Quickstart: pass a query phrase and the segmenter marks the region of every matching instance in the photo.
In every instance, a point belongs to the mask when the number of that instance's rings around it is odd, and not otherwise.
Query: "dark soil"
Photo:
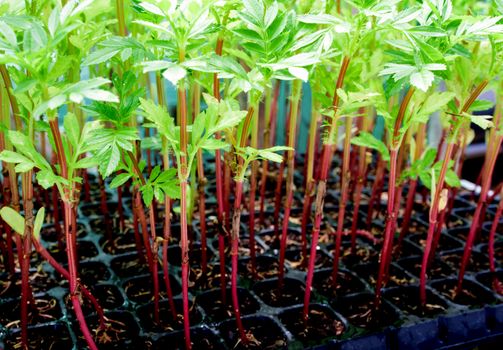
[[[143,304],[147,303],[153,300],[154,297],[153,292],[153,283],[150,275],[145,275],[147,276],[135,277],[130,279],[123,283],[123,287],[128,299],[134,303]],[[173,276],[169,275],[173,295],[178,295],[181,291],[181,287],[177,280]],[[159,273],[159,283],[160,299],[166,297],[166,293],[164,277],[163,273]]]
[[[334,289],[332,282],[332,268],[314,272],[313,286],[318,294],[330,299],[331,298],[350,294],[360,292],[365,290],[365,284],[358,278],[349,272],[339,270],[337,282],[337,287]]]
[[[220,289],[210,291],[204,293],[197,297],[196,301],[203,309],[212,322],[219,322],[234,317],[234,313],[232,303],[231,292],[230,288],[227,288],[226,299],[226,305],[223,304],[221,298],[221,293]],[[260,305],[258,302],[246,289],[238,288],[238,297],[240,305],[240,309],[241,315],[246,315],[255,313],[260,309]]]
[[[259,282],[253,287],[253,291],[261,298],[263,302],[270,306],[277,307],[285,307],[301,303],[303,300],[305,290],[303,284],[298,280],[290,278],[285,278],[283,287],[280,291],[278,288],[278,283],[277,279]]]
[[[379,257],[379,253],[372,248],[366,245],[357,245],[355,254],[352,254],[351,247],[348,245],[343,245],[341,248],[341,259],[343,263],[347,266],[352,266],[356,264],[362,264],[366,263],[377,262]],[[333,245],[327,247],[333,254]]]
[[[302,258],[302,254],[301,250],[287,250],[285,253],[285,258],[287,262],[292,269],[303,271],[307,271],[308,261],[304,261]],[[318,269],[332,266],[333,264],[331,259],[321,251],[316,254],[315,269]]]
[[[280,249],[280,241],[282,233],[281,225],[278,230],[278,237],[276,237],[273,229],[265,230],[257,233],[257,236],[260,237],[269,248],[270,249]],[[288,228],[287,233],[287,241],[286,245],[290,248],[297,247],[301,247],[302,243],[301,234],[300,230],[295,229],[291,228]]]
[[[159,309],[160,323],[156,324],[154,317],[154,302],[140,307],[137,311],[137,315],[144,330],[150,332],[170,332],[170,331],[183,329],[183,324],[182,301],[176,298],[175,302],[175,306],[177,313],[177,317],[174,321],[169,305],[168,300],[161,300],[159,304]],[[189,312],[190,322],[191,326],[194,326],[198,324],[202,321],[202,315],[192,302]]]
[[[60,319],[62,315],[62,311],[56,298],[49,296],[35,296],[36,309],[34,308],[29,308],[28,317],[28,323],[31,325],[35,325],[54,321]],[[20,299],[10,301],[0,304],[0,324],[7,328],[20,328]]]
[[[104,311],[110,311],[120,307],[124,304],[124,298],[121,293],[119,289],[115,285],[109,284],[96,284],[88,287],[90,291]],[[82,307],[85,314],[87,315],[97,312],[89,299],[82,295],[83,304],[82,302]],[[64,298],[67,309],[72,309],[72,304],[68,294]],[[73,314],[70,315],[73,317]]]
[[[439,242],[438,244],[437,251],[447,251],[462,248],[463,244],[457,240],[446,234],[442,233],[439,238]],[[423,248],[426,244],[426,235],[409,235],[408,238],[413,242],[417,244]],[[408,256],[405,253],[404,256]]]
[[[293,336],[305,346],[320,344],[322,344],[332,338],[340,338],[347,328],[342,321],[328,307],[316,304],[310,306],[309,313],[309,317],[305,323],[303,319],[303,306],[285,311],[279,315],[280,320],[293,335]]]
[[[451,276],[455,274],[456,270],[447,264],[442,262],[440,259],[435,259],[427,270],[427,274],[428,280],[433,280],[447,277]],[[408,272],[415,276],[418,280],[420,275],[422,262],[422,257],[413,257],[409,258],[406,258],[398,261],[397,264]]]
[[[256,276],[253,275],[253,271],[251,261],[250,259],[241,259],[239,262],[239,275],[251,279],[261,280],[266,279],[277,276],[279,267],[278,258],[266,255],[257,256],[256,261]],[[285,267],[285,273],[287,270]]]
[[[101,204],[102,203],[99,202],[95,203],[90,203],[81,205],[79,208],[83,216],[89,217],[94,216],[103,216],[103,212],[101,208]],[[118,203],[116,202],[107,202],[108,214],[109,212],[110,217],[117,215],[118,215]]]
[[[125,349],[130,350],[137,349],[137,343],[140,329],[132,314],[124,311],[108,312],[105,315],[107,319],[105,328],[100,328],[99,318],[96,316],[91,316],[86,318],[87,323],[93,334],[96,344],[100,350],[105,350],[114,349],[120,350]],[[79,348],[85,348],[85,341],[79,329],[77,324],[74,323],[74,328],[78,336]]]
[[[471,271],[478,272],[484,270],[489,269],[489,263],[488,259],[479,253],[472,251],[468,264],[466,268],[467,271]],[[441,256],[441,260],[457,270],[460,268],[463,254],[462,250],[447,254]]]
[[[497,278],[495,282],[494,278],[493,273],[489,272],[478,274],[476,278],[478,282],[482,284],[487,288],[492,290],[496,293],[498,293],[498,291],[495,287],[494,283],[499,283],[500,288],[500,292],[503,291],[503,270],[495,271],[495,275]],[[503,295],[503,293],[499,295]]]
[[[63,324],[59,323],[46,325],[30,328],[28,331],[29,347],[30,349],[45,350],[67,350],[73,348],[73,342],[67,327]],[[20,349],[21,335],[20,330],[10,334],[6,342],[6,350]]]
[[[461,305],[478,307],[486,304],[490,304],[495,302],[494,296],[476,283],[469,280],[464,280],[462,290],[460,294],[456,294],[455,291],[458,280],[453,278],[433,283],[432,286],[445,297],[455,303]]]
[[[77,241],[77,250],[78,256],[80,261],[92,258],[98,256],[98,250],[93,242],[89,241]],[[61,250],[59,244],[54,244],[49,246],[47,250],[51,253],[52,256],[61,264],[66,264],[68,259],[67,254],[65,250]]]
[[[220,265],[216,264],[207,264],[207,270],[205,274],[202,273],[202,267],[195,267],[191,268],[189,275],[189,288],[192,290],[204,291],[219,287],[221,274],[220,273]],[[225,276],[228,277],[228,275]]]
[[[197,350],[223,350],[225,349],[220,339],[209,329],[205,327],[195,328],[191,329],[191,335],[192,349]],[[185,340],[183,330],[178,332],[174,332],[160,338],[154,342],[151,348],[153,350],[166,350],[164,349],[182,350],[186,349],[185,344]]]
[[[393,325],[399,318],[396,312],[386,303],[382,302],[381,307],[377,309],[374,305],[374,295],[369,293],[359,294],[342,298],[332,304],[334,308],[347,318],[350,323],[354,326],[370,330],[380,329],[386,326]]]
[[[53,243],[59,241],[57,240],[63,237],[64,237],[63,224],[62,222],[59,223],[61,230],[61,236],[58,236],[58,234],[54,225],[47,225],[41,230],[40,234],[42,238],[44,241]],[[77,222],[77,238],[79,239],[83,238],[87,236],[87,230],[85,225],[81,223]]]
[[[137,253],[130,253],[132,254],[123,255],[115,258],[111,260],[110,265],[113,270],[119,277],[124,278],[148,273],[149,269],[147,265],[140,262],[139,258]]]
[[[242,343],[239,337],[234,320],[230,320],[224,323],[220,326],[220,332],[226,343],[229,348],[237,350],[244,349],[258,349],[262,350],[283,349],[287,349],[287,338],[281,329],[271,318],[263,316],[259,317],[243,317],[243,324],[249,340],[247,344]]]
[[[427,289],[426,292],[426,303],[424,307],[420,305],[419,288],[418,286],[409,286],[405,287],[401,287],[390,289],[384,292],[384,297],[398,307],[402,312],[420,317],[424,317],[431,318],[446,311],[448,306],[443,300]]]
[[[135,241],[134,234],[133,230],[128,228],[124,233],[121,233],[116,230],[113,231],[113,239],[111,243],[106,237],[100,237],[99,243],[102,248],[104,252],[113,255],[137,251]]]
[[[411,284],[416,282],[415,278],[410,276],[402,270],[392,264],[390,267],[389,272],[390,274],[385,286],[389,287],[400,286]],[[363,265],[359,265],[355,266],[353,270],[363,279],[368,282],[371,286],[375,286],[377,279],[377,275],[379,268],[379,264],[367,264]]]
[[[459,227],[448,231],[451,235],[457,238],[463,242],[466,242],[470,229],[469,225],[464,227]],[[479,234],[483,232],[481,231],[476,237],[474,244],[481,243],[487,243],[488,241],[489,235],[487,234]]]

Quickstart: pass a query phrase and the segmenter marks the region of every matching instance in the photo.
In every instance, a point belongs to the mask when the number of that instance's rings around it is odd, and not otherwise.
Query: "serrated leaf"
[[[471,122],[477,125],[484,130],[488,128],[493,127],[493,124],[491,120],[489,119],[492,119],[492,116],[488,115],[469,115]]]
[[[165,70],[162,74],[165,79],[169,80],[172,84],[176,86],[179,80],[183,79],[187,74],[187,71],[182,67],[178,65],[173,65]]]
[[[417,88],[425,92],[427,91],[432,84],[432,83],[434,79],[434,75],[431,71],[424,69],[421,70],[410,75],[410,83]]]
[[[47,189],[53,186],[57,183],[57,182],[62,183],[66,182],[65,179],[55,174],[50,170],[42,170],[38,172],[37,171],[36,176],[37,182],[45,189]]]

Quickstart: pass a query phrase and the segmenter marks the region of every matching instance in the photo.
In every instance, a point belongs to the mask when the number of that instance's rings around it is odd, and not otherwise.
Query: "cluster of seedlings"
[[[0,3],[0,159],[2,163],[0,262],[0,325],[9,331],[5,346],[16,348],[67,348],[73,344],[95,348],[164,348],[168,345],[183,348],[284,348],[294,339],[305,345],[352,336],[351,329],[373,329],[396,322],[396,310],[421,317],[435,317],[455,305],[481,305],[501,300],[501,226],[503,187],[492,182],[503,137],[503,0],[353,0],[349,1],[215,0],[160,1],[156,0],[8,0]],[[475,137],[472,127],[485,130],[486,156],[474,193],[460,189],[460,178],[466,150]],[[488,90],[493,93],[497,104],[479,97]],[[212,327],[193,327],[204,320]],[[301,145],[299,134],[309,135]]]

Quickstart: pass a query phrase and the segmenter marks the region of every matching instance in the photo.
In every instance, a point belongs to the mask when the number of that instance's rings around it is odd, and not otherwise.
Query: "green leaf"
[[[79,159],[76,164],[75,162],[74,168],[77,169],[85,169],[92,168],[98,166],[98,160],[94,157],[86,157],[81,159]]]
[[[173,119],[163,107],[155,104],[152,100],[148,100],[140,98],[142,113],[145,118],[149,120],[155,124],[160,134],[167,138],[174,146],[179,143],[175,133],[175,125]]]
[[[153,4],[148,2],[143,1],[138,4],[143,8],[143,9],[152,14],[164,17],[166,15],[160,8]]]
[[[246,116],[247,115],[247,111],[228,111],[223,113],[223,114],[219,119],[217,123],[214,128],[209,132],[213,134],[213,133],[220,131],[230,128],[234,127],[240,123]]]
[[[152,186],[148,184],[141,187],[140,190],[141,191],[143,200],[146,206],[149,207],[151,204],[153,200],[154,194],[154,190]]]
[[[47,189],[53,186],[57,183],[63,183],[67,182],[65,179],[55,174],[50,170],[42,170],[38,172],[37,171],[36,176],[37,182],[45,189]]]
[[[470,108],[470,110],[475,111],[486,111],[494,107],[494,102],[493,102],[489,100],[478,100],[474,101]]]
[[[422,105],[420,109],[417,114],[420,115],[424,115],[428,116],[433,113],[438,111],[446,107],[449,102],[455,97],[455,93],[451,92],[435,92],[430,94]]]
[[[264,5],[261,0],[243,0],[242,3],[245,9],[250,16],[251,16],[259,23],[263,21],[264,13]]]
[[[488,115],[469,115],[471,122],[477,125],[484,130],[488,128],[493,127],[493,124],[491,120],[489,119],[492,119],[492,116]]]
[[[110,188],[115,188],[119,187],[128,181],[131,177],[132,176],[128,173],[121,173],[114,178],[110,184]]]
[[[155,180],[161,172],[159,164],[152,169],[152,170],[150,174],[149,180],[150,182],[154,182]]]
[[[182,67],[178,65],[173,65],[165,70],[162,74],[165,79],[169,80],[172,84],[176,86],[179,80],[183,79],[187,74],[187,71]]]
[[[308,80],[309,73],[307,69],[300,67],[289,67],[288,69],[289,73],[293,75],[295,77],[305,82],[309,81]]]
[[[218,139],[210,138],[210,139],[203,140],[205,141],[199,146],[203,149],[208,150],[227,149],[230,146],[225,142],[223,141]]]
[[[22,155],[18,153],[9,150],[5,150],[0,153],[0,160],[9,163],[32,163],[29,159]]]
[[[34,222],[33,235],[36,240],[39,240],[40,233],[42,226],[44,222],[45,216],[45,208],[43,207],[41,207],[38,211],[35,218]]]
[[[14,170],[18,173],[22,173],[27,172],[31,170],[35,167],[35,164],[31,162],[22,162],[24,163],[19,163],[15,166]]]
[[[416,27],[412,27],[412,28],[407,30],[409,33],[419,35],[426,37],[442,37],[447,35],[445,31],[440,28],[435,27],[431,26],[417,26]]]
[[[257,152],[258,157],[264,159],[275,162],[280,163],[283,161],[283,155],[278,154],[275,152],[281,152],[293,150],[291,147],[283,146],[274,146],[276,147],[272,147],[260,150],[256,150]]]
[[[79,123],[76,116],[72,113],[67,113],[65,117],[64,118],[64,130],[65,128],[66,135],[72,147],[77,148],[79,142],[80,132],[80,128]]]
[[[427,91],[430,86],[431,86],[434,79],[434,75],[431,71],[424,69],[421,70],[410,75],[410,83],[417,88],[425,92]]]
[[[369,148],[377,150],[385,161],[389,161],[390,157],[388,148],[382,141],[375,138],[375,136],[370,133],[366,132],[361,132],[358,136],[352,138],[351,143],[355,145]]]
[[[120,153],[120,149],[115,142],[108,150],[108,151],[102,154],[103,156],[101,159],[104,161],[99,164],[99,170],[103,177],[107,177],[113,173],[118,166],[120,161],[121,156]]]
[[[120,51],[120,49],[116,49],[108,47],[100,49],[99,49],[91,53],[82,61],[82,65],[85,66],[94,65],[102,63],[108,61],[118,54]]]
[[[18,212],[11,208],[7,206],[4,206],[0,211],[0,215],[5,222],[16,232],[21,235],[24,235],[25,224],[25,220]]]
[[[445,180],[447,184],[451,187],[460,187],[461,185],[460,179],[455,171],[451,169],[448,169],[445,176]]]

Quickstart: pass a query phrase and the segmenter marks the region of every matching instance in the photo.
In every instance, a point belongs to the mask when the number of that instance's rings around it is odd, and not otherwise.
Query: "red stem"
[[[367,220],[366,225],[368,230],[370,230],[374,214],[375,207],[375,203],[377,200],[380,204],[380,198],[379,193],[382,188],[384,180],[384,174],[386,162],[383,160],[381,155],[379,155],[374,183],[373,182],[371,196],[368,203]]]
[[[303,319],[307,320],[309,313],[309,307],[311,287],[314,271],[314,267],[316,259],[316,249],[318,242],[319,232],[323,215],[324,200],[326,193],[326,184],[331,163],[334,151],[332,143],[324,143],[322,151],[322,161],[320,169],[319,180],[315,205],[315,218],[311,246],[311,252],[306,280],[306,287],[304,301]],[[343,82],[350,62],[350,58],[346,56],[343,59],[334,91],[332,107],[336,113],[339,105],[339,97],[337,93],[338,89],[342,88]],[[329,133],[333,133],[336,126],[337,118],[332,118],[331,125]]]
[[[69,272],[60,264],[58,263],[46,249],[37,239],[33,239],[33,244],[36,250],[54,269],[66,279],[69,280],[70,278]],[[80,289],[83,295],[89,299],[98,315],[100,319],[100,325],[102,328],[105,327],[105,316],[103,310],[96,299],[92,294],[83,284],[79,283]]]
[[[404,217],[402,223],[402,227],[398,238],[397,247],[397,251],[399,251],[405,237],[408,234],[410,226],[410,221],[415,200],[416,191],[418,182],[417,178],[411,178],[409,182],[409,186],[408,195]]]
[[[181,240],[180,244],[181,248],[182,268],[182,288],[183,310],[184,330],[186,350],[190,350],[192,346],[190,338],[189,304],[188,289],[189,281],[188,277],[189,273],[189,250],[188,239],[187,216],[187,179],[188,175],[187,164],[187,143],[188,139],[187,130],[187,105],[185,88],[177,88],[178,101],[178,105],[180,109],[180,159],[179,170],[181,193],[180,205],[181,235]],[[179,60],[183,61],[183,57]]]
[[[387,273],[386,268],[390,247],[392,245],[393,235],[392,229],[394,225],[394,216],[395,212],[394,208],[395,200],[395,188],[397,172],[396,173],[397,161],[397,149],[391,149],[390,154],[390,170],[388,186],[388,200],[387,209],[388,215],[386,223],[383,246],[380,256],[380,264],[377,282],[375,289],[376,294],[374,306],[379,307],[381,302],[381,289]]]
[[[281,162],[278,173],[275,191],[275,206],[273,219],[274,221],[274,239],[279,239],[278,234],[279,234],[278,230],[279,224],[279,216],[281,204],[282,195],[282,189],[283,175],[285,167],[285,162]]]
[[[348,189],[351,175],[349,165],[350,167],[350,143],[352,124],[352,117],[346,117],[344,148],[343,155],[343,163],[341,177],[342,184],[341,185],[341,191],[338,212],[338,216],[336,236],[336,240],[333,263],[332,280],[332,285],[334,289],[337,287],[337,280],[339,267],[339,263],[342,239],[343,229],[344,225],[345,211],[347,203],[349,190]]]
[[[420,279],[420,301],[423,308],[426,304],[426,274],[428,262],[432,253],[432,247],[439,209],[440,195],[444,187],[445,177],[452,154],[455,146],[454,142],[448,142],[435,192],[435,196],[432,200],[429,217],[429,225],[426,244],[422,261]],[[472,92],[460,111],[460,114],[467,112],[471,105],[487,85],[489,81],[482,81]]]
[[[257,278],[256,271],[256,260],[255,237],[255,196],[257,184],[256,176],[258,168],[258,164],[255,160],[252,164],[252,170],[250,183],[249,206],[249,235],[250,257],[251,262],[252,274],[253,278]]]
[[[495,291],[501,295],[503,295],[503,287],[500,282],[496,273],[495,260],[495,248],[494,250],[496,231],[499,225],[499,221],[502,215],[503,209],[503,190],[500,193],[500,199],[498,207],[490,230],[488,247],[490,270],[493,278],[492,285]]]
[[[75,249],[75,240],[72,234],[72,227],[74,211],[71,202],[74,194],[71,188],[64,194],[69,197],[63,200],[65,228],[65,234],[67,245],[67,250],[69,277],[69,284],[70,296],[79,325],[86,341],[91,350],[98,350],[91,333],[88,327],[81,307],[78,286],[77,259],[77,253]],[[56,147],[56,151],[60,168],[60,173],[63,178],[68,179],[68,170],[57,119],[57,118],[49,120],[50,127],[53,134]]]
[[[374,307],[379,308],[381,304],[381,289],[388,276],[389,267],[391,260],[391,256],[396,219],[397,208],[396,197],[396,180],[399,175],[398,152],[401,142],[399,138],[399,132],[406,113],[407,108],[415,90],[413,87],[410,87],[403,99],[398,112],[394,127],[393,135],[390,141],[391,146],[390,153],[390,169],[388,185],[388,193],[387,216],[384,239],[379,261],[379,271],[376,284],[375,293],[375,298]]]
[[[486,204],[487,194],[490,187],[494,169],[499,151],[503,138],[503,136],[496,135],[496,140],[491,140],[493,145],[492,150],[489,154],[489,160],[483,179],[481,191],[475,212],[472,219],[472,222],[465,247],[459,272],[456,294],[460,293],[462,289],[462,285],[464,278],[465,271],[469,261],[473,245],[479,225],[479,221],[483,218],[481,215],[482,211]]]
[[[181,210],[180,214],[181,226],[181,239],[182,261],[182,287],[183,309],[184,329],[186,349],[191,349],[192,345],[190,339],[189,307],[188,286],[189,262],[187,222],[187,180],[182,180],[180,184],[181,190]]]
[[[231,282],[231,290],[233,307],[237,325],[242,344],[247,344],[248,340],[242,323],[239,304],[237,286],[239,246],[239,232],[241,212],[241,204],[243,188],[243,181],[236,181],[235,188],[235,193],[234,210],[232,222],[231,245],[231,257],[232,261]]]
[[[266,127],[264,134],[264,148],[267,140],[267,145],[272,144],[272,132],[269,131],[272,129],[273,122],[276,118],[278,107],[278,99],[280,88],[280,81],[278,80],[275,85],[273,97],[271,104],[270,121],[270,125]],[[265,196],[268,173],[269,168],[268,166],[269,162],[265,159],[262,163],[262,174],[260,184],[260,201],[259,222],[260,226],[264,224],[264,216]]]
[[[152,244],[152,250],[154,259],[153,264],[153,274],[154,296],[154,314],[155,322],[159,324],[160,323],[159,308],[159,293],[158,258],[158,246],[156,233],[155,228],[155,214],[153,205],[151,204],[149,207],[149,213],[150,229]]]
[[[224,206],[222,164],[222,157],[221,152],[218,148],[215,152],[215,174],[217,185],[217,216],[219,228],[218,229],[218,249],[220,260],[220,292],[223,305],[226,305],[227,297],[227,290],[225,280],[226,271],[225,270],[225,230],[223,230],[224,220]],[[216,72],[213,76],[213,96],[218,100],[220,100],[220,81]],[[219,37],[217,40],[217,45],[214,52],[221,57],[224,43],[223,37]],[[220,139],[220,132],[214,135],[216,139]]]
[[[108,242],[112,247],[116,245],[113,240],[112,230],[109,210],[108,209],[106,193],[103,179],[99,173],[98,178],[100,190],[100,207],[103,215],[105,227],[105,235]]]

